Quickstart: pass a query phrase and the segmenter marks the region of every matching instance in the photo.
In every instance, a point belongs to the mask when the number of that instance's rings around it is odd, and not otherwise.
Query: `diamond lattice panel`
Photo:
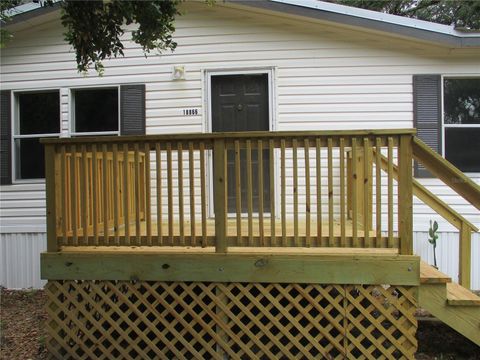
[[[416,330],[414,288],[398,287],[290,284],[149,282],[101,281],[50,281],[47,286],[49,320],[47,325],[49,336],[47,347],[55,358],[97,359],[263,359],[364,358],[412,358],[416,350],[415,334]]]

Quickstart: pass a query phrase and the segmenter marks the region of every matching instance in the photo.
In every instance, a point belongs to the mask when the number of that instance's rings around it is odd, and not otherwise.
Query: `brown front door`
[[[220,75],[211,77],[212,113],[212,132],[269,131],[269,109],[268,74],[246,74],[244,75]],[[234,152],[229,150],[227,171],[228,185],[228,212],[236,212],[235,173]],[[269,212],[270,208],[269,186],[270,180],[268,150],[263,150],[263,167],[264,211]],[[258,154],[257,150],[252,150],[253,211],[258,212],[259,193],[258,176]],[[240,155],[241,161],[241,198],[242,212],[247,212],[247,190],[246,151],[242,150]]]

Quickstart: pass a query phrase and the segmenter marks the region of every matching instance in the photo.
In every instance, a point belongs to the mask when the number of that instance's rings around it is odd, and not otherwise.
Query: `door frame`
[[[205,111],[202,127],[204,133],[212,133],[212,108],[211,103],[212,99],[211,86],[211,80],[212,76],[232,75],[259,74],[268,74],[268,91],[269,113],[269,131],[277,131],[277,104],[275,80],[276,78],[276,67],[259,67],[257,68],[240,68],[218,69],[207,69],[203,71],[203,93],[204,99],[203,103]],[[214,211],[213,206],[214,202],[213,195],[213,156],[212,152],[208,152],[207,159],[207,174],[208,192],[207,217],[214,217]],[[275,151],[274,158],[274,178],[275,208],[278,209],[278,186],[277,175],[280,171],[277,169],[278,161],[276,161],[277,156],[277,151]],[[233,213],[228,213],[228,217],[236,215]]]

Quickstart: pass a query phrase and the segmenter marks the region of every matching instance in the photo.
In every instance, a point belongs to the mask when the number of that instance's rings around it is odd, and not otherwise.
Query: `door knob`
[[[238,104],[237,106],[237,110],[240,111],[244,110],[243,109],[243,105],[242,104]]]

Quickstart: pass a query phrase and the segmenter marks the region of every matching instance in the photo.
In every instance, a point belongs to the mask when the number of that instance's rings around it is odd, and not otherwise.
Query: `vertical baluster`
[[[71,153],[70,147],[66,146],[65,168],[66,172],[65,182],[66,200],[67,222],[67,242],[62,245],[68,245],[71,240],[72,232],[73,231],[72,224],[72,214],[71,191]]]
[[[271,236],[270,245],[273,246],[277,245],[276,242],[276,232],[275,215],[276,217],[275,210],[275,185],[274,160],[275,162],[274,155],[275,150],[274,145],[274,140],[270,138],[269,143],[269,171],[270,177],[269,175],[270,183],[270,214],[271,228],[270,232]]]
[[[227,228],[227,217],[228,213],[227,204],[228,193],[227,188],[228,188],[227,167],[227,143],[224,138],[214,139],[214,202],[215,224],[215,253],[226,253],[228,249]]]
[[[298,159],[297,149],[298,145],[297,143],[297,139],[293,139],[292,142],[293,164],[293,190],[294,202],[293,206],[294,218],[294,246],[298,246],[299,227],[298,220],[298,163]]]
[[[281,141],[281,214],[282,236],[282,246],[287,246],[286,229],[286,180],[285,157],[285,139],[282,138]]]
[[[146,141],[145,145],[144,150],[145,157],[144,155],[144,171],[145,195],[144,193],[145,199],[145,212],[144,214],[146,222],[146,237],[147,245],[150,246],[152,245],[152,235],[151,212],[151,186],[150,179],[151,181],[150,147],[150,143]]]
[[[393,243],[393,138],[389,136],[388,141],[388,153],[387,151],[388,159],[388,171],[387,169],[388,177],[388,246],[389,248],[394,246]]]
[[[327,148],[328,158],[328,210],[329,216],[328,214],[329,232],[329,246],[334,246],[334,214],[333,209],[334,211],[333,203],[334,199],[333,198],[333,141],[330,136],[327,141],[327,145],[328,149]]]
[[[185,246],[184,225],[184,206],[183,195],[184,191],[183,186],[183,149],[182,144],[180,141],[177,145],[177,155],[178,161],[177,165],[178,175],[178,193],[179,215],[179,229],[180,239],[179,243],[181,246]]]
[[[263,170],[263,140],[258,140],[258,147],[257,151],[258,155],[258,170],[259,204],[258,214],[259,218],[259,230],[260,242],[261,246],[266,246],[265,242],[264,233],[264,221],[263,217],[264,209],[264,201]]]
[[[102,195],[103,229],[103,241],[102,245],[108,245],[108,190],[107,167],[107,145],[103,143],[102,148]]]
[[[155,143],[156,165],[156,195],[157,217],[157,237],[154,245],[163,245],[162,230],[162,171],[161,150],[160,143]]]
[[[364,177],[363,184],[364,182],[363,207],[363,219],[364,241],[364,247],[371,247],[370,238],[370,224],[371,210],[370,206],[371,196],[370,192],[371,188],[370,153],[370,146],[368,138],[364,138],[364,146],[363,153],[364,158],[363,160],[364,170],[363,168]]]
[[[174,246],[173,233],[173,187],[172,163],[172,147],[169,141],[166,146],[167,154],[167,180],[168,202],[168,229],[169,245]]]
[[[128,143],[123,144],[123,175],[124,181],[123,179],[124,185],[123,187],[124,191],[123,195],[124,209],[124,231],[125,229],[124,238],[124,245],[131,245],[130,240],[130,224],[129,215],[130,217],[129,200],[130,187],[129,180],[129,158]],[[106,159],[106,153],[105,156]]]
[[[352,239],[353,247],[359,247],[358,240],[358,231],[357,227],[358,223],[358,219],[357,196],[358,183],[357,166],[357,143],[356,145],[357,140],[356,138],[352,138],[352,187]]]
[[[141,204],[140,187],[140,181],[139,148],[139,144],[135,142],[134,147],[134,183],[135,199],[134,203],[135,209],[135,236],[136,246],[141,245],[141,237],[140,208]]]
[[[99,213],[98,208],[99,204],[98,193],[98,161],[97,150],[97,146],[94,142],[92,145],[92,180],[93,184],[92,189],[92,211],[93,241],[93,245],[98,246],[98,221]]]
[[[381,188],[381,155],[382,157],[381,148],[381,138],[377,136],[376,141],[375,161],[376,167],[376,247],[382,247],[381,231],[382,227],[381,220],[382,215],[381,206],[381,195],[382,197]]]
[[[321,139],[317,137],[315,142],[316,148],[316,187],[317,209],[317,243],[319,247],[322,243],[322,219],[321,196]]]
[[[81,245],[88,245],[88,203],[87,180],[88,182],[87,165],[88,167],[87,158],[86,145],[81,145],[81,151],[80,174],[80,181],[81,201],[80,206],[81,210],[81,214],[83,235]]]
[[[70,194],[71,199],[72,221],[72,244],[70,245],[78,246],[78,237],[77,214],[77,195],[76,182],[77,178],[76,165],[76,146],[72,144],[71,148],[70,171],[70,186],[71,196]]]
[[[202,247],[207,247],[207,233],[206,212],[206,208],[207,204],[206,197],[206,182],[205,159],[205,146],[204,142],[200,142],[199,148],[200,152],[200,169],[201,191],[201,208],[202,230]]]
[[[248,246],[254,246],[253,241],[253,214],[252,216],[253,208],[252,173],[251,145],[251,140],[246,140],[246,153],[247,161],[246,159],[247,167],[247,194],[248,216]]]
[[[346,222],[345,199],[345,142],[344,138],[340,138],[339,143],[339,150],[340,172],[340,221],[340,234],[341,238],[340,243],[342,247],[346,247]]]
[[[309,247],[311,246],[311,236],[310,232],[311,222],[311,213],[310,209],[311,205],[310,198],[310,168],[309,145],[309,140],[308,138],[304,140],[304,147],[305,169],[305,175],[306,197],[306,246]]]
[[[119,216],[119,198],[118,200],[119,192],[119,186],[120,176],[118,165],[119,160],[118,157],[118,144],[113,144],[112,149],[113,173],[113,178],[112,176],[113,184],[113,204],[114,226],[114,242],[116,246],[120,245],[119,232],[120,223]]]
[[[194,144],[190,140],[189,145],[189,183],[190,205],[190,246],[196,246],[195,211],[195,187],[194,178],[195,180],[194,171]]]
[[[61,206],[62,228],[62,245],[68,245],[67,234],[67,226],[68,216],[67,211],[68,207],[67,198],[67,192],[66,190],[67,186],[66,181],[67,183],[66,173],[67,169],[66,160],[66,150],[65,145],[61,145],[61,164],[60,162],[61,170]]]
[[[241,246],[242,233],[241,212],[242,214],[241,196],[242,198],[241,189],[241,161],[240,144],[239,140],[235,140],[234,144],[235,148],[235,183],[236,205],[236,218],[237,246]]]

